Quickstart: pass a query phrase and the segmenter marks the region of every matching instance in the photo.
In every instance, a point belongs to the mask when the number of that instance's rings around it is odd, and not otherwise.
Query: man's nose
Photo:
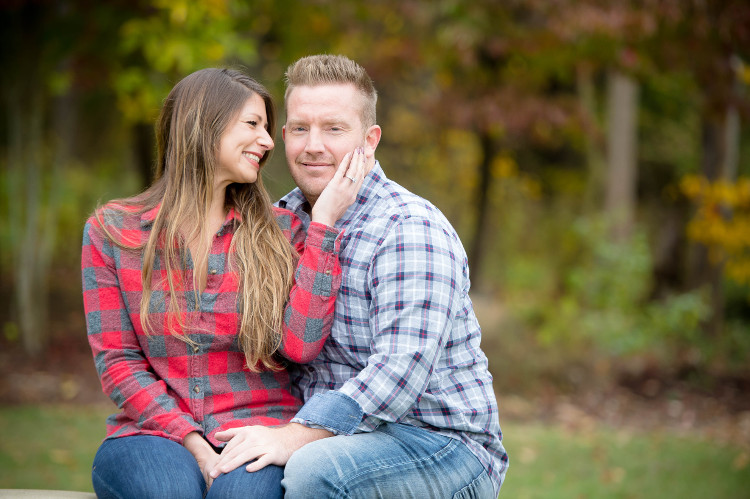
[[[319,131],[315,130],[311,130],[307,137],[307,140],[305,146],[305,152],[312,153],[317,153],[324,152],[325,149],[322,135]]]

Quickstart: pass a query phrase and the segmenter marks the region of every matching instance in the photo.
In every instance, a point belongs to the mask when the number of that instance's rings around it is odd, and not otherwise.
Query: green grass
[[[78,407],[63,405],[49,406],[22,406],[0,408],[0,426],[2,433],[0,440],[0,488],[22,488],[93,491],[91,483],[91,464],[96,451],[105,435],[105,419],[116,407],[98,406],[88,406]]]
[[[559,427],[530,423],[504,422],[505,446],[511,455],[511,465],[500,498],[746,498],[750,489],[750,467],[747,451],[666,431],[644,433],[621,430],[608,431],[601,427],[572,431]],[[111,411],[110,407],[25,406],[0,408],[0,488],[36,488],[91,491],[90,465],[104,432],[104,419]]]
[[[499,498],[680,498],[744,499],[750,496],[750,468],[747,451],[666,431],[644,433],[621,430],[606,431],[602,428],[572,431],[538,424],[507,424],[503,425],[505,446],[511,458],[511,465]]]

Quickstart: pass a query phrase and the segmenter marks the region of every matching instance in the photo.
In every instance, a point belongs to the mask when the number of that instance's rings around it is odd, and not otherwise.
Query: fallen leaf
[[[732,465],[733,469],[739,471],[745,469],[750,463],[750,455],[746,452],[743,451],[735,458]]]

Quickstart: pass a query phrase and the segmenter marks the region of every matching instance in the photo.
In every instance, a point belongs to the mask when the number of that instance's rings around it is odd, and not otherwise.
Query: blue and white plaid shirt
[[[366,178],[356,201],[335,226],[345,231],[340,252],[343,280],[336,303],[333,330],[320,355],[312,363],[293,367],[293,380],[305,404],[292,421],[326,428],[339,435],[371,431],[384,422],[398,422],[428,429],[464,442],[484,465],[498,492],[508,466],[487,359],[480,347],[481,332],[469,296],[469,272],[466,254],[455,230],[435,206],[388,179],[377,162]],[[280,206],[293,212],[308,225],[307,202],[298,188],[279,201]]]

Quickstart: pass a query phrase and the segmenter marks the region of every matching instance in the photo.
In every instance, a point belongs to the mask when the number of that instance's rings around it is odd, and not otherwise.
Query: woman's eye
[[[249,120],[251,121],[246,121],[246,123],[254,127],[257,126],[257,122],[255,121]]]

